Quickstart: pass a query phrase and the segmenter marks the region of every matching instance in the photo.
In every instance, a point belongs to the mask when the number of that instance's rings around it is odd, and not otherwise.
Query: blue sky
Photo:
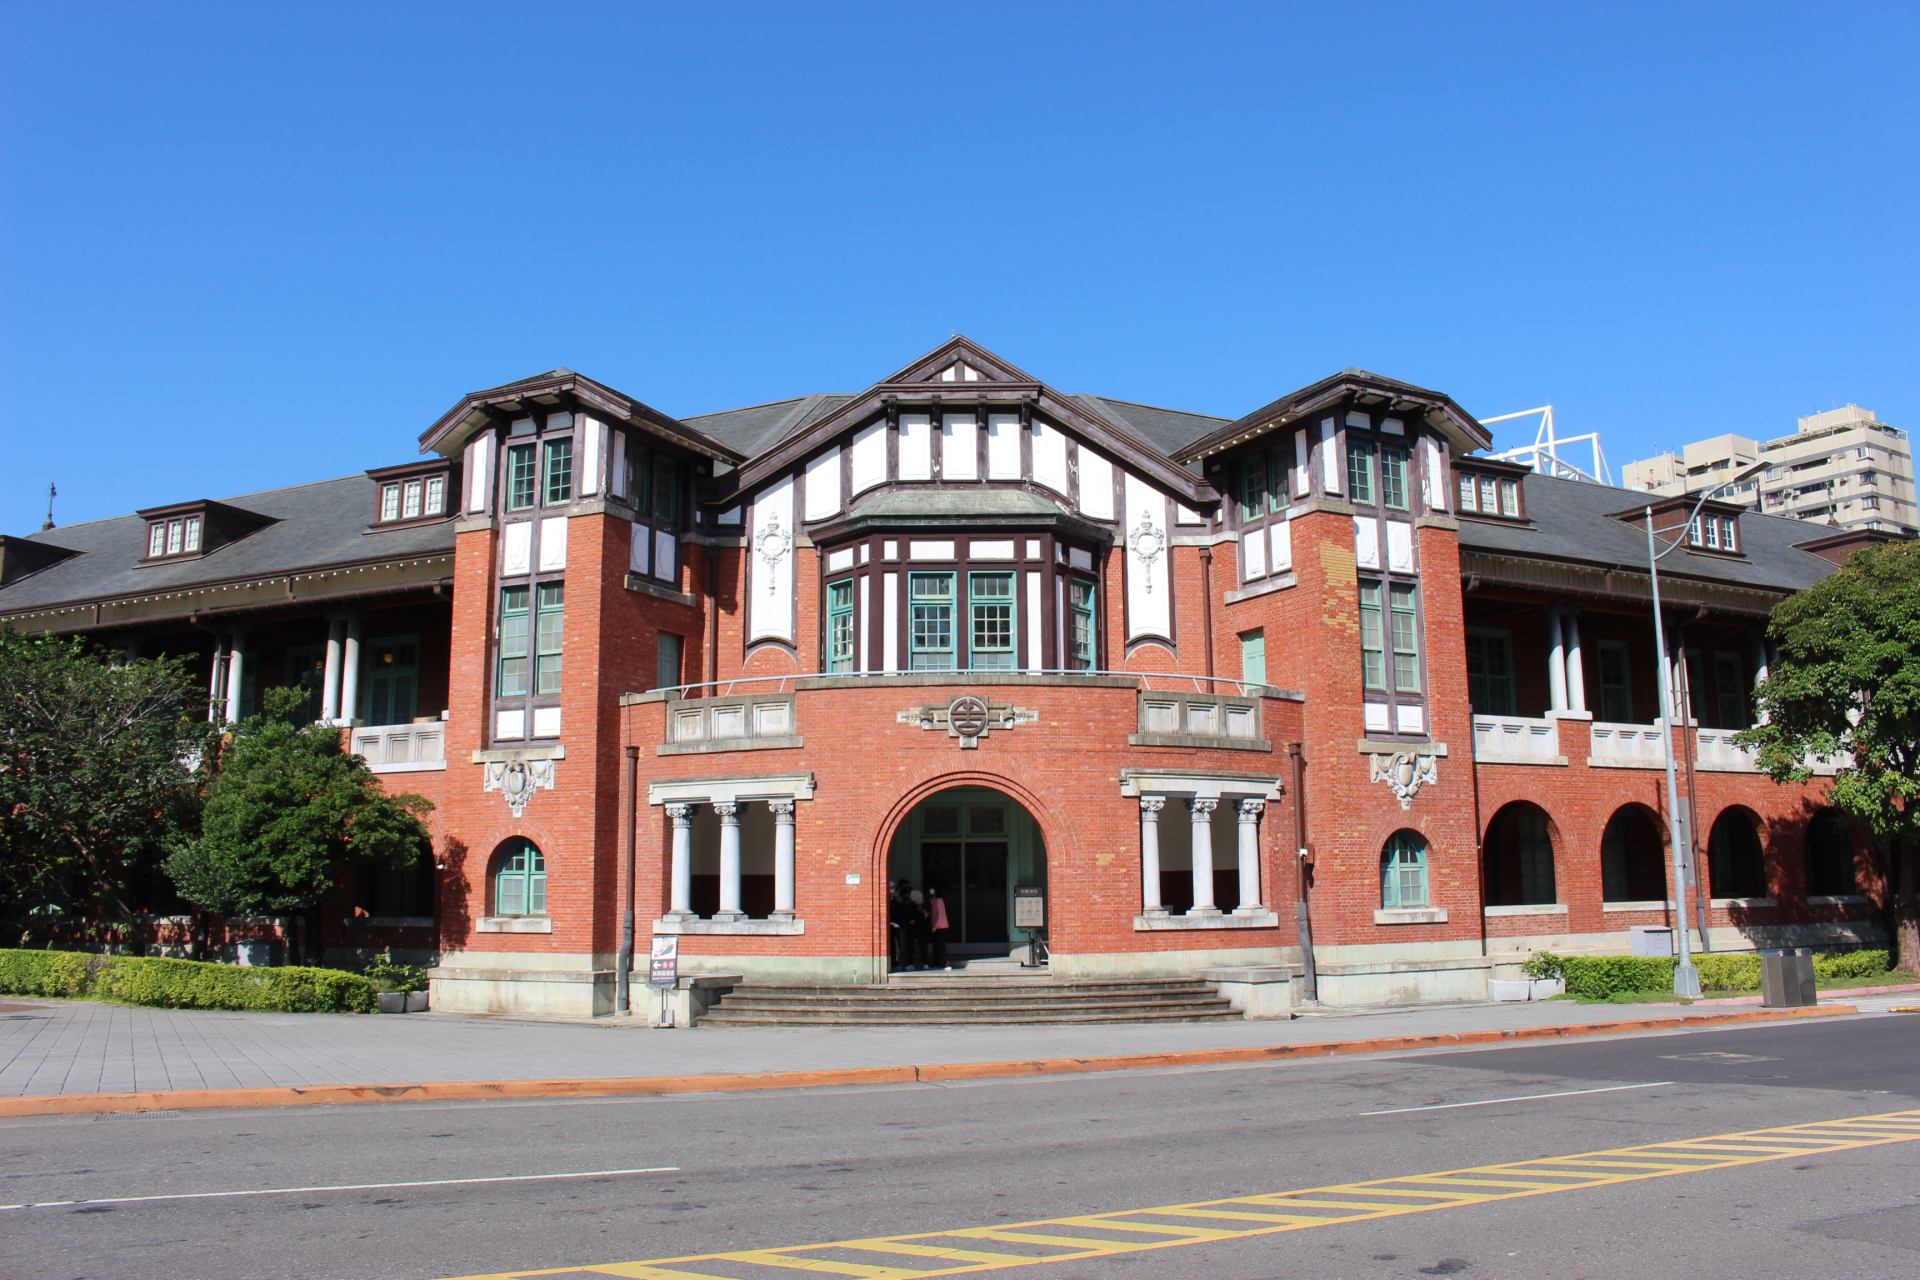
[[[37,529],[51,478],[63,524],[191,497],[232,495],[407,460],[419,432],[467,391],[565,364],[676,415],[862,386],[960,330],[1059,387],[1233,416],[1349,364],[1442,389],[1482,417],[1552,401],[1563,431],[1600,430],[1613,463],[1718,431],[1784,434],[1798,415],[1854,400],[1920,430],[1920,87],[1920,5],[1080,5],[355,5],[0,3],[0,532]]]

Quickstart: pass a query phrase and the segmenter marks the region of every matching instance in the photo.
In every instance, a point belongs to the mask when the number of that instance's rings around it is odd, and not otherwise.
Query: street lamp
[[[1674,995],[1683,998],[1698,998],[1701,993],[1700,975],[1692,959],[1687,917],[1685,862],[1679,819],[1677,782],[1672,733],[1674,706],[1671,694],[1658,580],[1657,562],[1689,540],[1693,524],[1705,502],[1718,492],[1756,477],[1767,468],[1765,462],[1756,462],[1722,483],[1703,491],[1680,528],[1679,537],[1656,553],[1651,504],[1644,509],[1657,651],[1657,668],[1663,731],[1669,834],[1673,865],[1678,962],[1674,974]],[[1690,708],[1682,708],[1681,716],[1690,715]]]

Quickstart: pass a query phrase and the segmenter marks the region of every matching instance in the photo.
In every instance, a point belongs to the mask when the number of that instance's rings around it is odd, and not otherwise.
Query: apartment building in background
[[[1851,404],[1798,419],[1795,433],[1763,442],[1729,433],[1685,445],[1681,453],[1666,453],[1625,465],[1621,476],[1626,487],[1666,496],[1699,491],[1721,484],[1758,459],[1769,465],[1763,476],[1721,497],[1746,508],[1849,530],[1874,530],[1911,536],[1920,531],[1910,439],[1904,431],[1879,421],[1875,412]]]

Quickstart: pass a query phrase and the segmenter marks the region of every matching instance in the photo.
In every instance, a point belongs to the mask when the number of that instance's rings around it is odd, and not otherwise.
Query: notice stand
[[[648,985],[659,994],[654,1026],[658,1028],[673,1028],[676,1024],[674,1014],[673,997],[678,984],[678,935],[654,935],[651,943]]]
[[[1043,886],[1017,886],[1014,891],[1014,926],[1026,931],[1028,939],[1026,955],[1021,964],[1021,968],[1039,968],[1044,964],[1046,911],[1045,891]]]

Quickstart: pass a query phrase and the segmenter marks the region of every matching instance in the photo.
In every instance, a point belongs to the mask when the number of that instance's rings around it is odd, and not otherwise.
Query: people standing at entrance
[[[932,949],[930,966],[944,970],[951,969],[947,948],[947,938],[950,926],[946,905],[937,888],[930,886],[926,894],[926,904]]]
[[[908,880],[902,879],[895,883],[889,896],[888,912],[891,962],[895,970],[906,971],[922,965],[923,937],[926,931],[926,916],[921,907],[912,899],[916,896]]]
[[[912,921],[912,965],[922,969],[932,968],[931,921],[924,894],[918,889],[910,889],[908,896],[913,908]]]

